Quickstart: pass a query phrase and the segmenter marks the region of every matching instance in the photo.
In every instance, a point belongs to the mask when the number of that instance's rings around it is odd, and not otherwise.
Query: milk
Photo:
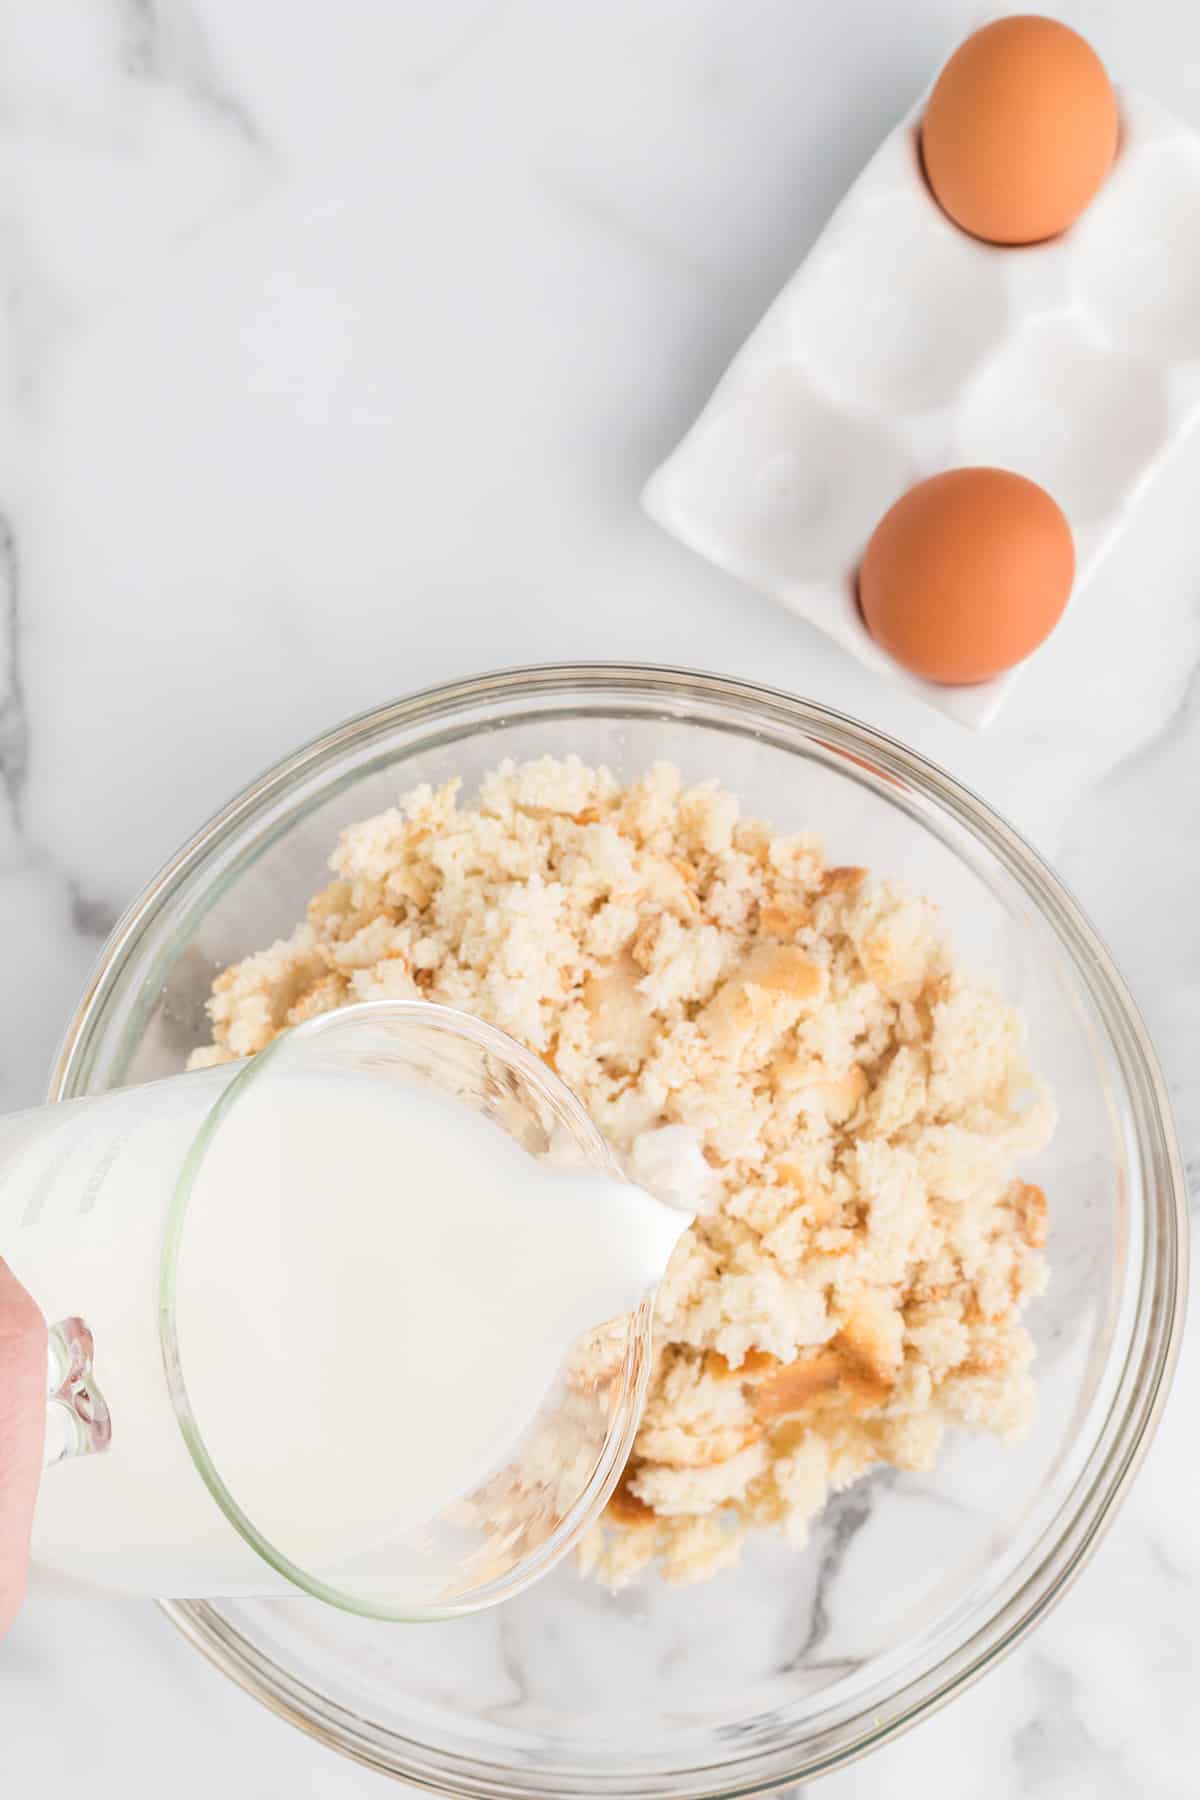
[[[627,1183],[540,1163],[469,1105],[366,1073],[284,1069],[254,1081],[225,1114],[202,1159],[184,1216],[174,1304],[180,1367],[196,1429],[227,1488],[258,1531],[305,1571],[336,1583],[340,1569],[369,1565],[504,1464],[546,1397],[568,1347],[583,1330],[633,1309],[657,1283],[688,1218]],[[111,1447],[45,1471],[33,1529],[35,1562],[125,1592],[187,1596],[290,1591],[233,1527],[199,1476],[166,1387],[159,1333],[159,1271],[165,1221],[183,1159],[232,1071],[217,1069],[0,1124],[0,1249],[49,1317],[82,1314],[95,1335],[95,1377],[112,1413]]]

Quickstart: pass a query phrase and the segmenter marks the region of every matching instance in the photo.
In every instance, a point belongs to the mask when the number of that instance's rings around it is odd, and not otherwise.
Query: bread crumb
[[[1043,1147],[1053,1130],[1053,1106],[1025,1063],[1022,1017],[957,961],[932,905],[856,866],[827,867],[816,838],[776,833],[713,782],[686,789],[677,770],[660,764],[626,786],[575,758],[500,765],[465,806],[456,783],[415,788],[395,808],[347,829],[330,860],[334,876],[289,937],[223,972],[209,1002],[213,1041],[191,1057],[196,1068],[255,1054],[288,1025],[358,999],[419,997],[467,1009],[515,1035],[556,1069],[630,1167],[650,1185],[684,1141],[702,1210],[678,1246],[657,1302],[655,1373],[631,1460],[605,1516],[579,1549],[582,1568],[618,1587],[652,1564],[670,1581],[702,1580],[735,1562],[750,1530],[771,1528],[799,1547],[826,1498],[879,1464],[928,1469],[948,1426],[1018,1432],[1032,1411],[1031,1345],[1020,1314],[1045,1283],[1046,1199],[1014,1166]],[[600,1337],[579,1352],[570,1380],[585,1405],[592,1380],[611,1379],[612,1344]]]

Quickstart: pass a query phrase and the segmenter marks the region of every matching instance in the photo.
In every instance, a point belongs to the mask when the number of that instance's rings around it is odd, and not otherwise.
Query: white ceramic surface
[[[924,182],[918,145],[923,98],[873,155],[799,268],[737,354],[691,431],[648,481],[641,498],[648,513],[685,543],[822,629],[849,652],[963,723],[980,729],[994,718],[1020,671],[959,689],[925,682],[899,667],[870,637],[856,600],[856,572],[872,528],[912,484],[945,468],[978,465],[1010,467],[1042,485],[1062,507],[1075,537],[1077,570],[1072,602],[1085,606],[1088,582],[1155,471],[1200,415],[1200,135],[1134,89],[1122,89],[1122,142],[1110,177],[1076,226],[1049,244],[1004,249],[968,237],[941,212]]]
[[[981,792],[1051,856],[1105,933],[1140,999],[1172,1082],[1186,1156],[1200,1170],[1200,938],[1193,918],[1200,881],[1200,437],[1182,446],[988,733],[974,736],[649,525],[636,506],[640,482],[680,434],[863,162],[977,18],[971,0],[852,0],[823,8],[782,0],[618,0],[593,8],[546,0],[340,0],[336,9],[281,0],[6,0],[0,7],[0,773],[0,1107],[37,1101],[59,1036],[113,915],[178,843],[260,768],[338,717],[429,682],[519,661],[602,656],[684,661],[805,691],[903,737]],[[1194,1800],[1198,1739],[1200,1326],[1194,1311],[1172,1403],[1131,1499],[1081,1582],[1032,1638],[972,1692],[880,1755],[819,1785],[819,1799]],[[0,1781],[5,1795],[190,1800],[386,1800],[387,1782],[321,1751],[215,1675],[148,1604],[41,1591],[0,1650]],[[1057,7],[1131,84],[1200,122],[1200,20],[1190,0],[1076,0]],[[523,1682],[522,1654],[500,1624],[478,1677],[501,1707]],[[1184,291],[1172,327],[1185,342],[1197,309]],[[712,1589],[712,1637],[730,1626]]]

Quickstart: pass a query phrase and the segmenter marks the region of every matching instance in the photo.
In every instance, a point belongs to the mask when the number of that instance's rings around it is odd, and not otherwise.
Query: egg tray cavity
[[[855,594],[857,568],[872,530],[889,506],[916,481],[950,466],[993,465],[1012,469],[1045,486],[1067,515],[1078,552],[1074,605],[1156,469],[1200,414],[1200,136],[1143,95],[1118,90],[1123,134],[1113,170],[1081,220],[1059,239],[1030,247],[1002,248],[973,240],[945,218],[923,182],[917,138],[922,105],[888,137],[844,198],[811,251],[732,362],[694,426],[643,489],[644,509],[677,538],[820,628],[858,658],[966,725],[980,730],[995,717],[1019,670],[971,687],[943,688],[908,674],[873,642],[862,621]]]

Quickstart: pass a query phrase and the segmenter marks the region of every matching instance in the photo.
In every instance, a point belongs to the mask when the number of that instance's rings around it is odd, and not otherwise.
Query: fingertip
[[[0,1636],[8,1629],[17,1613],[26,1591],[30,1535],[40,1474],[46,1418],[47,1328],[41,1311],[5,1262],[0,1258]]]
[[[47,1346],[47,1323],[37,1303],[20,1282],[4,1259],[0,1256],[0,1344],[16,1347],[32,1361],[37,1356],[44,1360]]]

